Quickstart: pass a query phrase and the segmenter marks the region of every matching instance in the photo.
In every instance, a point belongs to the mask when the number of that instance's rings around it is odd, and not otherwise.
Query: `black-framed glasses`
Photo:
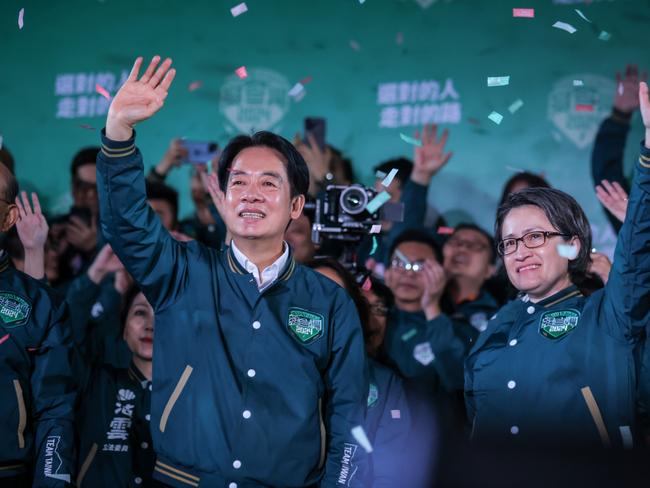
[[[531,231],[518,238],[506,238],[499,242],[497,248],[498,252],[502,257],[513,253],[517,251],[519,240],[526,246],[524,247],[531,249],[543,246],[549,237],[561,236],[564,237],[569,237],[568,235],[559,232],[547,231]]]
[[[401,271],[412,271],[418,273],[422,271],[424,266],[424,261],[418,261],[412,262],[398,258],[394,258],[391,262],[391,267],[392,267]]]
[[[370,307],[370,312],[374,315],[384,317],[388,315],[388,311],[389,309],[384,305],[380,303],[373,303],[375,304],[370,304],[369,309]]]

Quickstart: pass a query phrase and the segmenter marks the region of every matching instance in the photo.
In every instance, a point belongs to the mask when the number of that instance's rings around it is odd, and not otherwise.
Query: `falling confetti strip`
[[[501,76],[497,77],[488,77],[487,80],[487,86],[490,87],[501,86],[505,86],[509,85],[510,77],[511,76]]]
[[[437,230],[437,234],[444,235],[449,235],[453,234],[455,229],[453,227],[439,226]]]
[[[488,118],[498,125],[500,124],[503,119],[503,115],[495,111],[492,111],[488,116]]]
[[[391,418],[394,419],[401,419],[401,411],[398,409],[393,409],[395,410],[391,410]]]
[[[370,277],[368,276],[365,280],[361,288],[362,288],[363,291],[370,291],[372,288],[372,283]]]
[[[592,112],[595,110],[594,109],[593,105],[587,104],[576,104],[575,107],[575,111],[578,112]]]
[[[524,104],[524,102],[520,99],[519,99],[515,101],[508,107],[509,113],[513,114],[519,110]]]
[[[577,31],[572,25],[560,21],[556,21],[553,25],[552,27],[562,30],[563,30],[571,34],[572,34]]]
[[[109,92],[103,87],[99,84],[96,84],[95,86],[95,90],[98,94],[102,96],[108,100],[110,100],[111,97]]]
[[[94,130],[96,129],[92,126],[88,124],[80,124],[79,127],[83,129],[90,130]]]
[[[360,45],[357,41],[353,40],[350,40],[349,44],[352,49],[356,51],[360,51],[361,50],[361,46]]]
[[[236,17],[248,11],[248,10],[247,6],[245,2],[243,2],[230,9],[230,10],[233,17]]]
[[[601,31],[598,37],[598,39],[603,41],[607,41],[611,38],[611,34],[605,31]]]
[[[21,8],[18,15],[18,23],[19,29],[21,29],[22,31],[24,24],[24,8]]]
[[[381,231],[382,224],[373,224],[371,228],[369,233],[372,234],[379,234]]]
[[[400,138],[405,142],[409,144],[414,145],[420,147],[422,146],[422,142],[419,140],[411,137],[402,133],[400,133]]]
[[[517,168],[512,166],[506,165],[505,168],[506,169],[510,171],[517,172],[517,173],[521,173],[525,172],[525,170],[520,168]]]
[[[619,96],[622,96],[624,92],[624,88],[622,83],[619,83],[617,91],[618,91]]]
[[[592,21],[587,18],[579,9],[574,9],[577,14],[584,20],[589,23],[592,23]]]
[[[374,255],[377,250],[378,246],[378,242],[377,241],[376,236],[373,236],[372,247],[369,255],[371,256]]]
[[[383,190],[382,192],[375,196],[367,205],[366,210],[371,214],[375,213],[376,211],[388,201],[389,201],[391,197],[389,193]]]
[[[513,7],[512,12],[513,17],[524,18],[534,18],[535,14],[535,10],[532,8],[514,8]]]
[[[8,334],[4,335],[1,339],[0,337],[0,344],[1,344],[8,340],[10,336],[10,334]]]
[[[408,341],[410,338],[414,337],[417,333],[417,329],[413,328],[406,332],[407,333],[402,334],[401,339],[404,342]]]
[[[288,95],[291,97],[296,97],[300,95],[304,90],[304,86],[302,83],[298,82],[289,90]]]
[[[368,453],[374,452],[372,446],[362,426],[356,426],[351,429],[352,435],[355,439],[364,449]]]
[[[195,91],[199,89],[203,86],[203,82],[198,80],[189,84],[188,89],[191,92]]]
[[[245,66],[241,66],[235,70],[235,73],[240,79],[244,79],[248,76],[247,71]]]
[[[313,78],[312,76],[308,76],[299,81],[303,85],[305,85],[309,83],[313,80]]]
[[[578,254],[578,249],[575,245],[558,244],[557,247],[558,254],[562,257],[569,259],[575,259]]]
[[[403,44],[404,40],[403,34],[402,32],[398,32],[396,35],[396,41],[395,41],[398,46],[400,46]]]
[[[378,170],[377,170],[375,174],[375,177],[378,179],[382,179],[386,177],[387,175],[388,174],[382,171]]]
[[[584,84],[582,80],[573,80],[573,86],[584,86]]]
[[[384,187],[388,188],[397,174],[398,173],[398,169],[396,168],[392,168],[389,173],[384,179],[381,184]]]

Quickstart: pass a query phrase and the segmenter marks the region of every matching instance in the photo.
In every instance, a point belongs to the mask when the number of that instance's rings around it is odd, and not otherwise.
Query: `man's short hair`
[[[15,162],[13,156],[6,146],[4,144],[0,149],[0,163],[4,164],[9,170],[13,174],[15,174]]]
[[[16,178],[11,169],[0,163],[8,172],[6,180],[3,187],[0,188],[0,192],[2,192],[2,199],[9,204],[13,204],[15,200],[19,193],[19,186]]]
[[[395,179],[399,181],[402,188],[410,176],[413,168],[413,162],[407,158],[401,157],[400,158],[396,158],[385,161],[374,167],[373,171],[376,173],[378,171],[387,174],[393,169],[398,169]]]
[[[173,210],[174,218],[175,223],[178,219],[178,192],[173,188],[161,182],[146,181],[146,192],[148,200],[162,200],[169,203]]]
[[[230,169],[235,158],[245,149],[253,147],[266,147],[272,149],[278,153],[284,161],[289,182],[291,198],[300,195],[307,195],[309,187],[309,171],[306,163],[301,155],[289,141],[278,135],[268,131],[259,131],[251,136],[243,135],[237,136],[230,140],[224,149],[220,157],[218,167],[218,177],[220,189],[226,192]]]
[[[493,264],[496,262],[497,254],[495,241],[492,235],[477,225],[472,223],[461,223],[455,227],[452,236],[461,230],[472,230],[478,232],[486,238],[488,242],[490,254],[490,263]]]
[[[70,166],[72,178],[76,177],[78,168],[85,165],[92,164],[96,164],[97,156],[101,148],[94,146],[83,148],[76,153],[72,160],[71,167]]]
[[[424,230],[416,229],[407,229],[396,237],[392,243],[389,250],[389,258],[393,256],[393,254],[399,245],[406,242],[417,242],[426,245],[431,248],[438,263],[441,263],[443,258],[441,250],[439,246],[432,235]]]

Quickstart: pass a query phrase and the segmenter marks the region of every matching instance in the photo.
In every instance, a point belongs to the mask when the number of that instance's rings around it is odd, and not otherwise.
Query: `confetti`
[[[607,41],[611,38],[611,34],[605,31],[601,31],[598,37],[598,39],[603,41]]]
[[[382,206],[388,201],[389,201],[391,197],[389,193],[385,191],[383,191],[377,195],[368,203],[366,208],[369,213],[373,214]]]
[[[576,104],[575,109],[578,112],[593,112],[594,108],[593,105],[587,104]]]
[[[535,14],[535,10],[532,8],[514,8],[513,7],[512,12],[513,17],[524,18],[534,18]]]
[[[230,9],[230,10],[233,17],[236,17],[248,11],[248,10],[247,6],[245,2],[243,2]]]
[[[83,129],[90,130],[95,130],[95,128],[88,124],[80,124],[79,127]]]
[[[404,142],[420,147],[422,146],[422,142],[420,140],[410,137],[409,136],[402,133],[400,133],[400,137]]]
[[[108,100],[110,100],[111,97],[109,92],[103,87],[99,84],[96,84],[95,86],[95,90],[98,94],[102,96]]]
[[[352,435],[355,439],[364,449],[368,453],[372,453],[373,449],[362,426],[356,426],[351,429]]]
[[[291,97],[296,97],[300,95],[304,90],[304,85],[300,82],[298,82],[289,90],[288,95]]]
[[[575,259],[578,254],[578,249],[575,245],[558,244],[557,247],[558,254],[562,257],[569,259]]]
[[[574,9],[577,14],[584,20],[589,23],[593,23],[578,9]]]
[[[382,171],[378,170],[377,170],[375,174],[375,177],[378,179],[382,179],[386,177],[387,175],[388,174]]]
[[[571,34],[572,34],[577,31],[572,25],[560,21],[556,21],[553,25],[552,27],[563,30]]]
[[[378,246],[378,242],[375,235],[374,237],[373,235],[372,247],[369,255],[371,256],[374,255],[377,250]]]
[[[21,29],[22,31],[24,24],[24,8],[21,8],[18,15],[18,23],[19,29]]]
[[[518,168],[511,166],[508,165],[504,167],[506,168],[506,169],[514,172],[521,173],[525,172],[525,170],[520,168]]]
[[[506,86],[508,85],[510,80],[510,76],[500,76],[496,77],[488,77],[487,80],[487,86],[489,87],[502,86]]]
[[[524,102],[520,99],[519,99],[515,101],[508,107],[509,113],[513,114],[519,110],[524,104]]]
[[[203,82],[198,80],[189,84],[188,89],[191,92],[195,91],[199,89],[203,86]]]
[[[240,79],[244,79],[248,76],[247,71],[245,66],[241,66],[235,70],[235,73]]]
[[[394,409],[396,410],[391,410],[391,418],[394,419],[401,419],[401,411],[398,409]]]
[[[0,344],[1,344],[8,340],[10,336],[10,334],[8,334],[4,335],[4,336],[0,338]]]
[[[384,179],[381,184],[384,187],[388,188],[397,174],[398,173],[398,169],[396,168],[392,168],[389,173]]]
[[[618,92],[619,96],[622,96],[624,92],[624,88],[622,84],[623,83],[619,83],[618,88]]]
[[[360,51],[361,48],[358,42],[354,40],[350,40],[349,44],[352,49],[356,51]]]
[[[448,235],[453,234],[455,229],[453,227],[439,226],[437,230],[437,234],[444,235]]]
[[[305,85],[309,83],[313,80],[312,76],[308,76],[299,81],[303,85]]]
[[[400,46],[402,45],[404,40],[402,32],[398,32],[396,35],[396,43],[399,47]]]
[[[381,232],[381,229],[382,225],[380,224],[373,224],[370,230],[370,234],[377,234]]]
[[[584,86],[584,84],[582,80],[573,80],[573,86]]]
[[[417,329],[413,328],[406,332],[407,333],[402,334],[401,339],[404,342],[408,341],[411,338],[417,334]]]
[[[365,280],[361,288],[362,288],[363,291],[370,291],[372,287],[372,283],[370,277],[368,276]]]
[[[397,248],[395,251],[395,255],[405,264],[409,264],[410,262],[406,256],[400,251]]]
[[[488,116],[488,118],[498,125],[500,124],[503,119],[503,115],[495,111],[492,111]]]

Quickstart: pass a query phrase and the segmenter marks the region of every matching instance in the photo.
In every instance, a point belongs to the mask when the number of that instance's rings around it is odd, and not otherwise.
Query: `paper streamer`
[[[598,39],[603,41],[607,41],[611,38],[611,34],[605,31],[601,31],[598,37]]]
[[[524,102],[520,99],[518,99],[512,103],[508,108],[509,112],[513,114],[519,110],[524,104]]]
[[[584,86],[584,84],[582,80],[573,80],[573,86]]]
[[[22,31],[24,24],[24,8],[21,8],[18,15],[18,23],[19,29],[21,29]]]
[[[189,84],[188,89],[191,92],[195,91],[202,87],[203,86],[203,82],[198,80]]]
[[[370,291],[372,287],[372,283],[370,279],[370,277],[367,277],[364,282],[361,288],[362,288],[363,291]]]
[[[370,230],[370,234],[379,234],[381,231],[382,224],[373,224]]]
[[[397,174],[398,173],[398,169],[394,168],[392,169],[391,169],[389,173],[384,179],[381,184],[384,187],[388,188]]]
[[[235,74],[241,79],[245,79],[248,75],[247,76],[247,71],[245,66],[241,66],[235,70]]]
[[[371,256],[374,255],[377,250],[378,244],[376,237],[377,236],[373,236],[373,238],[372,247],[369,255]]]
[[[396,410],[391,410],[391,418],[394,419],[401,419],[401,411],[398,409],[394,409]]]
[[[95,89],[95,90],[98,94],[102,96],[108,100],[110,100],[111,97],[108,91],[103,87],[99,84],[96,84]]]
[[[422,142],[419,140],[402,133],[400,133],[400,137],[403,141],[407,143],[415,146],[420,147],[422,146]]]
[[[503,115],[495,111],[492,111],[488,116],[488,118],[498,125],[502,122],[503,118]]]
[[[534,18],[535,14],[535,9],[529,8],[514,8],[513,7],[512,12],[513,17],[524,18]]]
[[[559,21],[556,21],[553,25],[552,27],[562,30],[563,30],[571,34],[572,34],[578,30],[573,27],[573,26],[567,23]]]
[[[489,87],[502,86],[506,86],[508,85],[510,80],[510,76],[499,76],[495,77],[488,77],[487,80],[487,86]]]
[[[383,190],[382,192],[375,196],[367,205],[366,210],[371,214],[375,213],[376,211],[388,201],[389,201],[391,197],[389,193]]]
[[[248,10],[247,6],[245,2],[243,2],[230,9],[230,10],[233,17],[236,17],[248,11]]]
[[[3,336],[0,339],[0,344],[1,344],[8,340],[10,336],[10,334],[7,334]]]
[[[356,426],[351,429],[352,435],[355,439],[364,449],[368,453],[374,452],[372,446],[362,426]]]
[[[593,23],[578,9],[574,9],[577,14],[584,20],[589,23]]]
[[[450,235],[454,233],[454,228],[452,227],[439,226],[437,230],[437,234],[444,235]]]
[[[404,342],[408,341],[411,338],[417,334],[417,329],[413,328],[415,329],[410,329],[410,330],[403,334],[402,333],[401,340]]]

